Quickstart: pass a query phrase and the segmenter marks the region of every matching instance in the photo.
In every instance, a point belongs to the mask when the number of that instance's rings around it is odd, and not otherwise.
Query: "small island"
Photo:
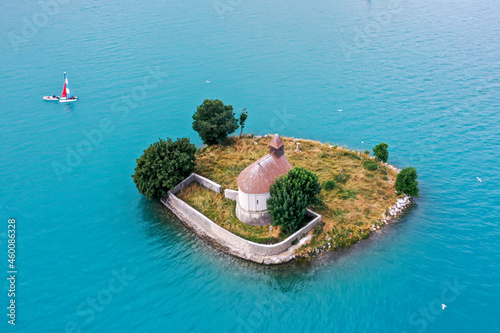
[[[402,171],[386,163],[388,156],[388,144],[382,143],[373,148],[374,158],[369,151],[360,152],[312,140],[281,137],[277,134],[260,136],[241,134],[248,114],[244,109],[238,122],[231,107],[218,100],[206,100],[195,113],[193,126],[207,145],[197,150],[186,138],[176,140],[162,140],[148,148],[139,160],[134,179],[140,192],[151,198],[157,197],[182,221],[200,236],[227,253],[249,260],[265,264],[277,264],[348,246],[365,238],[397,216],[410,204],[411,196],[418,196],[416,169],[409,167]],[[218,122],[217,130],[209,126],[211,119]],[[238,128],[242,127],[239,136],[228,136]],[[183,171],[174,173],[181,166]]]

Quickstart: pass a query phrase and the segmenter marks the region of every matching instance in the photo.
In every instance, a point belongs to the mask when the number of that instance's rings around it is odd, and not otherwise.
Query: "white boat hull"
[[[78,98],[74,97],[76,98],[68,99],[61,99],[63,98],[59,99],[60,104],[61,103],[65,103],[74,102],[78,100]]]

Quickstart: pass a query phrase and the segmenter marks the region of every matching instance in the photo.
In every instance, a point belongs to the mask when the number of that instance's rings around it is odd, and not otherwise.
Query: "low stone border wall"
[[[244,259],[266,264],[276,264],[291,261],[294,257],[294,250],[289,250],[293,242],[298,241],[321,222],[322,216],[312,211],[308,210],[307,214],[313,218],[308,224],[281,242],[276,244],[269,245],[252,242],[244,239],[219,226],[201,213],[174,195],[183,188],[195,181],[208,188],[218,193],[222,193],[222,186],[206,178],[193,173],[187,178],[176,186],[173,190],[168,192],[168,196],[161,199],[161,202],[173,212],[176,216],[201,237],[213,241],[222,247],[224,251]]]
[[[234,190],[228,189],[226,189],[224,190],[225,198],[232,200],[236,200],[239,192]]]
[[[217,193],[222,193],[222,186],[204,177],[194,173],[192,173],[192,174],[182,181],[177,185],[174,188],[171,192],[175,194],[195,181],[201,185]]]

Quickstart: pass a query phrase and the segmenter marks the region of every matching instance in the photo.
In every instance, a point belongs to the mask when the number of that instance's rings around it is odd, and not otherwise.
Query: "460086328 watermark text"
[[[7,294],[9,301],[8,305],[7,310],[8,323],[12,325],[16,325],[16,293],[16,276],[17,272],[16,267],[16,219],[9,219],[7,224],[8,234],[8,262],[7,279],[9,282],[8,294]]]

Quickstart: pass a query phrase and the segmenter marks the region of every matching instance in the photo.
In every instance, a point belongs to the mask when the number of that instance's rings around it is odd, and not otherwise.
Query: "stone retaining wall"
[[[297,241],[304,236],[321,222],[322,216],[312,211],[308,210],[307,215],[313,219],[305,226],[280,243],[269,245],[252,242],[244,239],[232,233],[216,224],[207,217],[174,195],[180,190],[195,181],[206,187],[219,193],[222,193],[222,186],[196,174],[192,174],[187,178],[176,186],[173,190],[168,192],[168,196],[160,200],[167,207],[181,220],[201,237],[213,241],[222,247],[224,251],[242,258],[260,263],[269,264],[273,264],[285,262],[294,258],[293,251],[287,251],[292,246],[292,242]]]

